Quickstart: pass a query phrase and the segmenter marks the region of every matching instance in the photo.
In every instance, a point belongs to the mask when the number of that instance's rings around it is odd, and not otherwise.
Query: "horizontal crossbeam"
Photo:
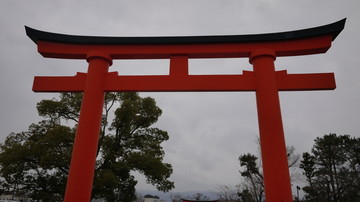
[[[279,91],[295,91],[318,90],[334,90],[336,87],[336,85],[334,73],[324,73],[302,74],[287,74],[287,70],[282,70],[284,71],[280,71],[276,72],[277,83]]]
[[[147,92],[154,92],[181,91],[185,92],[198,91],[256,91],[255,78],[253,71],[244,71],[243,75],[197,75],[175,76],[168,75],[148,76],[119,76],[117,72],[112,72],[107,74],[104,90],[106,92],[124,92],[128,91]],[[278,89],[280,91],[322,90],[332,90],[336,87],[333,73],[303,74],[289,74],[285,71],[278,71],[276,74]],[[34,80],[33,91],[38,92],[83,92],[87,73],[79,73],[75,76],[63,77],[41,77],[37,76]]]

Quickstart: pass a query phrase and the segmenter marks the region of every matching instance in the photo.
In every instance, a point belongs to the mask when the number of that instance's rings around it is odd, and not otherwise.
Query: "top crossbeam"
[[[341,20],[327,25],[317,27],[293,31],[274,33],[261,34],[243,35],[201,36],[169,36],[147,37],[111,37],[70,35],[53,33],[41,31],[27,27],[26,30],[27,35],[36,43],[39,41],[45,41],[62,43],[85,44],[112,44],[110,45],[119,44],[128,45],[132,44],[134,45],[157,44],[201,44],[224,43],[240,43],[257,42],[278,41],[300,39],[321,36],[330,34],[333,41],[344,28],[346,18]]]
[[[218,58],[241,57],[249,57],[252,51],[262,48],[267,48],[275,51],[276,56],[289,56],[313,54],[326,52],[330,47],[332,42],[343,29],[346,19],[337,22],[323,26],[293,31],[263,34],[245,35],[207,36],[184,36],[138,37],[113,37],[68,35],[41,31],[26,27],[26,34],[38,45],[39,51],[44,57],[72,59],[86,59],[88,53],[96,47],[96,50],[109,53],[112,59],[166,59],[173,55],[185,55],[189,58]]]

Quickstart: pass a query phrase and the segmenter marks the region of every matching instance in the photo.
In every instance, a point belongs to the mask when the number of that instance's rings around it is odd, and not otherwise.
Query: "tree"
[[[5,193],[11,193],[14,195],[21,195],[28,194],[35,199],[42,199],[46,201],[52,200],[56,201],[60,200],[58,195],[62,194],[65,187],[66,177],[68,173],[68,166],[70,162],[70,158],[71,148],[74,137],[74,132],[71,128],[63,126],[50,124],[47,120],[39,123],[31,125],[28,131],[20,133],[12,133],[6,138],[5,143],[0,146],[1,151],[0,154],[0,172],[3,182],[6,187]]]
[[[191,196],[186,197],[189,199],[187,200],[197,200],[195,201],[209,200],[209,197],[201,193],[197,192],[198,193],[195,193]]]
[[[254,155],[249,153],[245,154],[244,154],[239,157],[240,165],[242,167],[244,167],[244,170],[240,171],[241,176],[245,178],[247,182],[245,182],[243,186],[244,186],[243,193],[240,194],[245,197],[246,195],[247,200],[250,201],[262,202],[264,197],[264,182],[263,175],[260,171],[259,166],[257,162],[258,158]],[[248,196],[250,192],[252,197]]]
[[[237,186],[234,188],[230,186],[222,185],[217,187],[217,194],[221,202],[240,202],[241,195],[240,193],[239,186]]]
[[[183,195],[182,197],[181,193],[172,193],[170,194],[171,202],[182,202],[183,200],[182,201]]]
[[[264,181],[261,164],[261,160],[256,155],[249,153],[240,155],[239,159],[241,170],[239,171],[241,175],[245,179],[241,186],[241,190],[239,194],[243,201],[253,202],[262,202],[265,198],[264,194],[265,189],[264,185]],[[300,155],[295,153],[295,150],[293,146],[286,147],[287,152],[287,156],[291,179],[295,181],[298,179],[298,172],[296,169],[299,163],[300,159]],[[259,152],[259,156],[261,156],[261,152]],[[259,145],[261,143],[258,141]]]
[[[145,198],[158,199],[160,199],[160,197],[156,195],[152,195],[148,194],[143,197]]]
[[[311,151],[311,154],[307,152],[303,153],[303,158],[299,167],[302,169],[308,183],[303,189],[305,193],[305,198],[309,201],[324,201],[349,202],[360,201],[360,138],[353,138],[348,135],[342,135],[330,134],[315,139],[315,143]]]
[[[164,152],[160,144],[169,138],[167,132],[150,126],[157,121],[162,112],[156,104],[155,100],[149,97],[142,98],[136,93],[109,93],[105,95],[104,113],[102,127],[100,134],[98,152],[93,189],[93,198],[104,198],[108,201],[131,201],[135,199],[135,190],[136,180],[130,171],[137,171],[145,175],[147,182],[153,184],[159,191],[168,191],[174,188],[174,183],[168,180],[172,172],[171,164],[163,163]],[[19,133],[11,133],[0,147],[0,167],[1,183],[5,193],[10,193],[15,195],[28,194],[34,199],[46,201],[61,201],[63,196],[68,173],[72,147],[79,115],[82,94],[74,93],[62,93],[59,100],[43,100],[37,104],[38,114],[46,119],[36,124],[32,124],[27,131]],[[113,122],[108,122],[108,117],[114,105],[120,106],[115,110]]]
[[[239,194],[241,198],[241,201],[246,202],[255,202],[253,195],[248,189],[245,189]]]

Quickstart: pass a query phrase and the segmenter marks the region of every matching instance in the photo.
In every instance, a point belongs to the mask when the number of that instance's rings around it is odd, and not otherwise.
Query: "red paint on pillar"
[[[104,97],[104,86],[105,80],[109,67],[111,64],[111,59],[109,56],[100,54],[94,54],[88,55],[87,59],[89,63],[88,72],[83,97],[79,121],[74,145],[65,195],[65,202],[85,202],[91,200],[91,195],[96,159],[101,122]]]
[[[250,61],[253,65],[255,74],[257,107],[260,136],[262,159],[266,199],[267,202],[292,202],[292,196],[289,172],[287,158],[285,141],[282,121],[276,74],[274,65],[275,55],[274,51],[270,50],[261,50],[259,51],[254,51],[250,57]]]

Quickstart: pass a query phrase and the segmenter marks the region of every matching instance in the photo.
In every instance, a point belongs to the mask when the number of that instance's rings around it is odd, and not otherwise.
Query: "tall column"
[[[254,70],[256,79],[256,94],[258,117],[263,168],[266,202],[291,202],[292,198],[291,187],[285,141],[281,113],[275,69],[274,62],[276,58],[274,51],[270,50],[256,50],[250,54],[250,63],[252,63]]]
[[[104,83],[109,67],[112,63],[112,59],[109,55],[99,52],[93,52],[87,55],[87,60],[89,64],[85,87],[83,97],[79,121],[74,144],[70,166],[70,168],[65,195],[65,202],[89,202],[91,199],[92,186],[93,182],[96,159],[102,116],[102,112],[104,100]]]

